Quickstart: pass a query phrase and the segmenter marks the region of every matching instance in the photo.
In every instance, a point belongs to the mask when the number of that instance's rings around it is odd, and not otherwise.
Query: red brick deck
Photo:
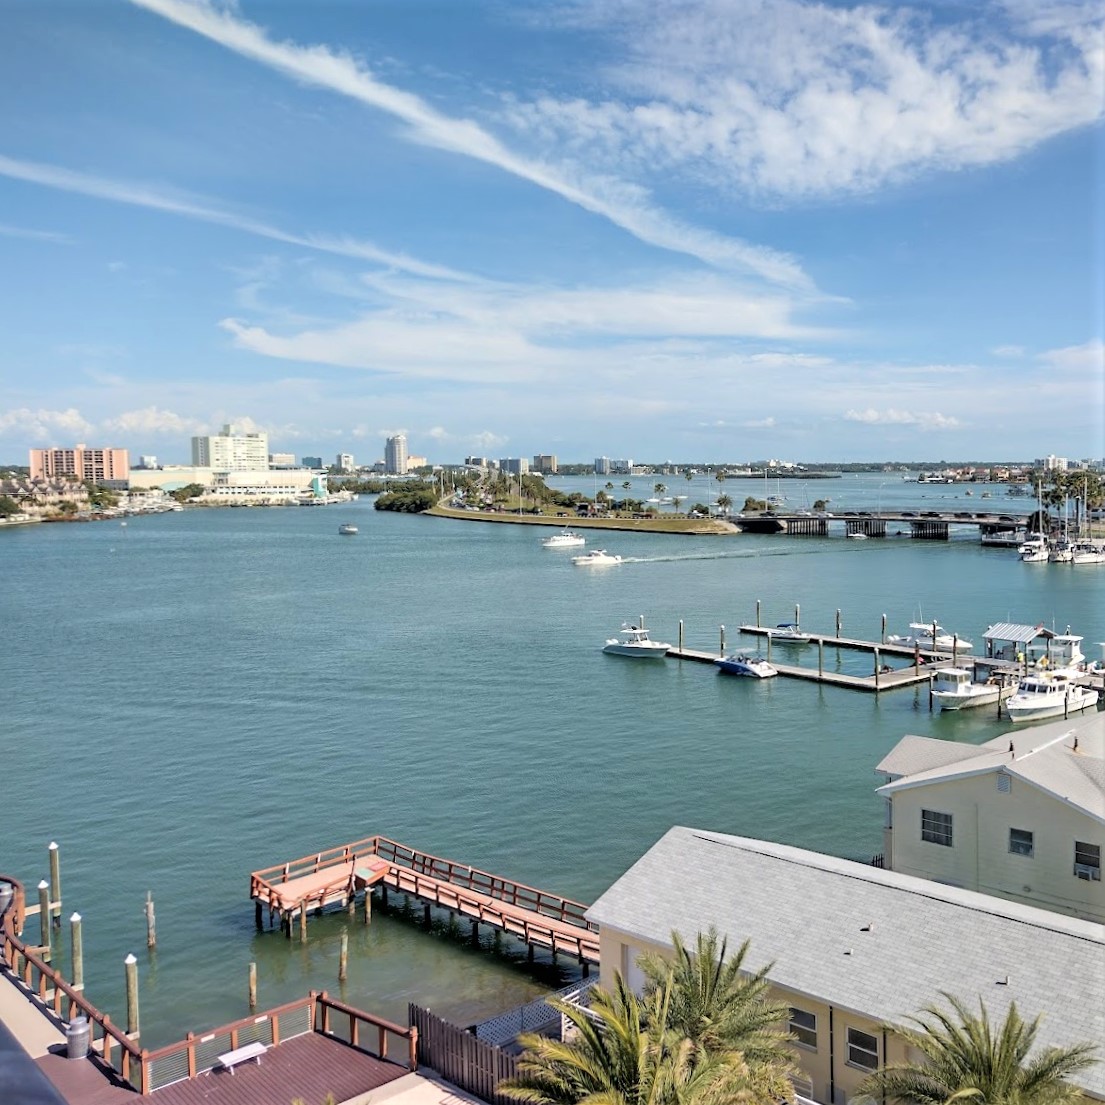
[[[312,1032],[285,1042],[265,1053],[259,1064],[251,1062],[236,1067],[233,1074],[217,1070],[142,1096],[109,1079],[94,1060],[70,1061],[63,1054],[48,1054],[36,1061],[71,1105],[238,1105],[290,1105],[293,1099],[302,1098],[307,1105],[321,1105],[329,1092],[337,1103],[373,1090],[408,1074],[407,1068],[377,1058],[333,1038]]]

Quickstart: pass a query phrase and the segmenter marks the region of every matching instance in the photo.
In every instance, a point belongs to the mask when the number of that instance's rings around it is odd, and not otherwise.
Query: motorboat
[[[1054,563],[1071,563],[1073,560],[1073,547],[1070,541],[1066,537],[1058,539],[1052,543],[1049,548],[1048,557],[1049,562]]]
[[[773,628],[767,630],[767,636],[776,642],[799,644],[808,644],[812,639],[811,635],[801,630],[798,622],[780,623]]]
[[[1021,679],[1016,691],[1006,702],[1006,709],[1011,722],[1027,722],[1068,715],[1095,706],[1099,697],[1099,691],[1078,685],[1074,680],[1080,673],[1074,669],[1059,669],[1049,673],[1032,675]]]
[[[743,654],[734,654],[729,656],[717,658],[714,662],[720,669],[722,673],[761,679],[777,676],[779,672],[765,660]]]
[[[607,639],[602,651],[607,654],[646,659],[663,659],[672,647],[669,643],[652,640],[641,617],[638,624],[623,624],[617,636]]]
[[[605,550],[596,549],[584,554],[572,557],[572,563],[577,566],[586,567],[595,566],[599,567],[620,564],[622,559],[619,555],[608,554]]]
[[[1015,678],[1003,678],[995,673],[978,680],[974,672],[960,667],[948,667],[935,670],[932,688],[932,698],[942,710],[952,711],[994,704],[1011,696],[1018,689]]]
[[[1028,563],[1047,563],[1049,556],[1049,544],[1046,536],[1041,533],[1029,534],[1025,541],[1021,544],[1018,550],[1021,561]]]
[[[1105,564],[1105,547],[1088,542],[1080,542],[1072,545],[1070,562],[1075,565],[1098,564]]]
[[[347,523],[339,526],[338,531],[339,535],[356,535],[359,531],[357,526],[353,524]]]
[[[846,538],[853,540],[867,540],[869,535],[859,532],[850,532],[846,534]]]
[[[556,548],[577,547],[585,545],[586,539],[580,534],[565,528],[562,532],[553,535],[541,541],[542,548]]]
[[[936,623],[913,622],[909,624],[910,633],[905,635],[889,635],[886,639],[886,643],[909,647],[918,647],[925,650],[970,651],[973,647],[972,642],[950,633]]]

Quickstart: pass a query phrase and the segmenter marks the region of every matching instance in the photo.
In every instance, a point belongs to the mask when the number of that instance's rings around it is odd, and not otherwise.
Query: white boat
[[[1077,685],[1073,679],[1080,673],[1073,669],[1058,669],[1047,674],[1033,675],[1023,678],[1018,685],[1016,693],[1006,701],[1006,709],[1011,722],[1024,722],[1068,715],[1096,705],[1099,695],[1097,690]]]
[[[727,657],[718,658],[714,662],[720,669],[722,673],[763,679],[777,676],[778,672],[772,665],[761,659],[742,654],[734,654]]]
[[[1015,692],[1017,684],[1015,679],[1002,680],[999,675],[991,675],[981,681],[976,681],[974,673],[964,668],[950,667],[938,669],[934,674],[932,697],[941,710],[952,711],[994,704],[1007,698]]]
[[[1027,563],[1047,563],[1049,559],[1049,550],[1046,538],[1038,540],[1031,538],[1019,547],[1020,561]]]
[[[357,525],[347,523],[339,526],[338,531],[339,535],[355,535],[359,532]]]
[[[846,534],[847,539],[858,540],[868,540],[868,535],[858,532],[850,532]]]
[[[663,659],[672,647],[669,643],[654,641],[650,638],[649,632],[644,626],[643,616],[638,624],[628,625],[624,623],[618,635],[607,640],[602,651],[607,654],[646,659]]]
[[[1070,562],[1075,565],[1098,564],[1105,564],[1105,547],[1099,546],[1089,542],[1078,542],[1071,547],[1071,553]]]
[[[941,626],[934,622],[930,623],[916,622],[909,625],[910,633],[905,635],[888,635],[886,643],[910,647],[917,647],[927,650],[968,651],[973,648],[973,643],[949,633]]]
[[[594,566],[607,566],[620,564],[622,559],[619,555],[608,554],[605,550],[595,549],[585,554],[572,557],[572,563],[577,566],[585,567]]]
[[[790,623],[780,623],[772,629],[767,630],[767,634],[773,641],[787,643],[804,644],[809,643],[812,639],[811,635],[801,630],[797,622]]]
[[[1049,562],[1054,563],[1070,563],[1073,559],[1073,547],[1069,540],[1065,538],[1059,538],[1050,545],[1048,555]]]
[[[577,547],[585,545],[586,539],[580,534],[566,528],[560,533],[551,536],[541,541],[542,548],[556,548]]]

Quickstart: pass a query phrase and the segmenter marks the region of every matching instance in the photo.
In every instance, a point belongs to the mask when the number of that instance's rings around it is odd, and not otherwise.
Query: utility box
[[[85,1059],[89,1053],[91,1041],[91,1025],[86,1016],[80,1015],[75,1017],[67,1024],[66,1031],[67,1059]]]

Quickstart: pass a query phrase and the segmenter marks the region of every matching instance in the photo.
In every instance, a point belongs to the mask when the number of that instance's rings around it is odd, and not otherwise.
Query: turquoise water
[[[477,952],[462,937],[377,911],[371,926],[351,925],[350,978],[337,983],[337,952],[344,914],[313,921],[307,946],[254,930],[247,875],[254,869],[376,833],[589,902],[675,822],[773,839],[863,857],[881,848],[881,813],[873,767],[905,732],[978,742],[1000,731],[990,713],[930,715],[924,688],[870,696],[803,683],[722,678],[704,664],[636,664],[601,654],[604,637],[641,613],[660,638],[674,641],[682,617],[689,647],[716,649],[722,623],[731,648],[755,643],[736,634],[761,599],[764,623],[789,620],[798,601],[807,630],[830,631],[839,607],[845,635],[877,638],[883,612],[893,633],[922,614],[975,641],[993,620],[1040,622],[1084,633],[1091,657],[1105,638],[1104,570],[1021,564],[1011,552],[980,548],[968,533],[949,543],[742,536],[718,538],[616,533],[600,540],[629,561],[608,571],[573,568],[569,551],[541,549],[534,528],[376,513],[366,499],[345,508],[204,510],[89,525],[39,526],[0,533],[0,611],[7,648],[0,753],[0,867],[32,886],[46,874],[47,843],[60,841],[65,912],[82,912],[88,993],[115,1017],[123,1016],[123,957],[140,957],[143,1039],[149,1047],[246,1014],[247,963],[258,961],[262,1007],[324,988],[366,1008],[401,1018],[410,999],[466,1024],[569,980],[572,964],[526,966],[520,948],[487,936]],[[840,506],[902,505],[955,491],[862,477],[818,485]],[[157,906],[159,948],[146,953],[143,902],[149,889]],[[336,526],[347,519],[360,525],[359,537],[339,538]]]

